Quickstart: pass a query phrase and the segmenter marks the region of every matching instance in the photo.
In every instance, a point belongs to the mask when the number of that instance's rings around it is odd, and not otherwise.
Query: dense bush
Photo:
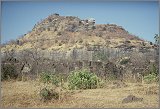
[[[154,74],[150,74],[146,76],[144,76],[144,80],[146,83],[150,83],[157,82],[158,81],[158,77]]]
[[[1,76],[2,78],[0,79],[5,80],[6,80],[10,78],[11,79],[16,79],[18,76],[15,66],[12,64],[2,64]]]
[[[155,74],[153,75],[158,76],[159,70],[158,72],[158,68],[155,68],[157,67],[153,64],[150,69],[150,74]]]
[[[45,87],[41,89],[39,94],[41,98],[41,100],[45,101],[43,102],[53,99],[58,99],[59,98],[59,94],[56,90],[52,90],[52,87],[50,87],[51,84],[57,86],[55,88],[59,87],[60,79],[61,78],[57,75],[50,72],[44,72],[40,74],[40,81],[44,83],[45,85]]]
[[[158,80],[158,68],[155,68],[157,67],[153,64],[151,67],[149,72],[150,74],[146,76],[144,76],[144,81],[147,83],[157,82]]]
[[[98,84],[101,84],[101,82],[100,78],[96,77],[98,76],[93,73],[88,72],[90,71],[84,70],[80,70],[78,71],[74,71],[70,74],[68,78],[69,86],[70,89],[93,89],[98,87]]]
[[[54,99],[58,99],[59,98],[59,94],[55,91],[47,89],[48,88],[44,88],[40,90],[40,94],[41,100],[45,101],[44,102],[48,100]]]
[[[60,77],[52,73],[46,72],[42,72],[44,73],[41,73],[40,77],[40,81],[44,83],[51,83],[57,86],[59,86],[60,81]]]

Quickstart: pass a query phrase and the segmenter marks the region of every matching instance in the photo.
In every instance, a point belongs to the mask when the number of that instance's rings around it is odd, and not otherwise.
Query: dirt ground
[[[44,108],[48,107],[53,108],[87,108],[91,107],[98,108],[137,108],[148,107],[157,108],[159,103],[159,99],[158,84],[155,83],[153,84],[130,83],[126,83],[127,86],[123,87],[118,87],[113,84],[106,84],[105,88],[96,89],[80,90],[72,91],[68,91],[62,96],[61,100],[57,100],[55,101],[53,100],[46,102],[41,101],[38,95],[38,93],[41,87],[42,87],[38,82],[34,81],[28,81],[24,82],[20,81],[6,81],[1,83],[1,97],[2,95],[1,106],[4,107],[26,107],[30,108],[31,107],[38,108],[42,107]],[[143,98],[143,100],[141,101],[132,102],[128,103],[122,103],[123,99],[129,95],[134,95],[134,96]]]

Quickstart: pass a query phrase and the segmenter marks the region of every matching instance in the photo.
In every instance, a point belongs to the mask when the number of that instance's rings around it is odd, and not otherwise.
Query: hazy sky
[[[12,39],[15,39],[21,35],[22,35],[32,30],[33,26],[39,21],[54,13],[58,13],[63,16],[77,16],[82,19],[90,18],[95,18],[97,24],[102,24],[113,23],[124,27],[130,33],[138,36],[146,40],[150,41],[154,41],[154,35],[159,32],[159,17],[158,2],[150,2],[152,1],[144,2],[91,2],[57,2],[51,1],[53,2],[49,2],[45,1],[47,2],[2,2],[2,20],[1,31],[2,43],[3,43]]]

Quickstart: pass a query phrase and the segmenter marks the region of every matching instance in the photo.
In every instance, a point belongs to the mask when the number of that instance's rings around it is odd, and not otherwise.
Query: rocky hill
[[[25,50],[26,49],[37,48],[41,50],[52,51],[69,51],[74,49],[75,48],[79,49],[88,47],[97,46],[101,46],[109,48],[125,48],[129,49],[142,48],[154,48],[155,45],[150,42],[145,41],[131,34],[122,27],[115,24],[96,24],[96,23],[95,19],[91,18],[84,20],[79,19],[81,18],[70,16],[61,16],[58,14],[54,14],[49,16],[40,22],[37,23],[34,27],[31,32],[29,32],[22,37],[16,40],[15,42],[11,43],[11,42],[6,45],[2,47],[2,52],[6,50],[11,50],[13,49],[17,51]]]
[[[95,19],[91,18],[84,20],[79,19],[78,17],[68,16],[60,16],[57,14],[53,14],[48,17],[35,25],[31,32],[29,32],[15,41],[11,41],[7,44],[3,45],[1,51],[2,55],[2,67],[4,68],[7,64],[12,65],[16,69],[17,75],[21,76],[23,72],[33,78],[39,73],[48,71],[60,74],[67,74],[74,70],[85,68],[89,68],[91,72],[96,72],[98,76],[104,77],[106,78],[110,76],[120,79],[131,79],[140,74],[148,74],[150,68],[154,63],[158,68],[158,53],[156,49],[156,45],[151,42],[145,41],[133,35],[126,31],[123,27],[112,24],[96,24]]]

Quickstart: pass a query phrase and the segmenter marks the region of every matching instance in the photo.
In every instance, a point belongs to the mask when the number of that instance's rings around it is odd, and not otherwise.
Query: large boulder
[[[143,100],[143,98],[139,98],[133,95],[129,95],[121,101],[123,102],[121,103],[128,103],[141,101]]]

